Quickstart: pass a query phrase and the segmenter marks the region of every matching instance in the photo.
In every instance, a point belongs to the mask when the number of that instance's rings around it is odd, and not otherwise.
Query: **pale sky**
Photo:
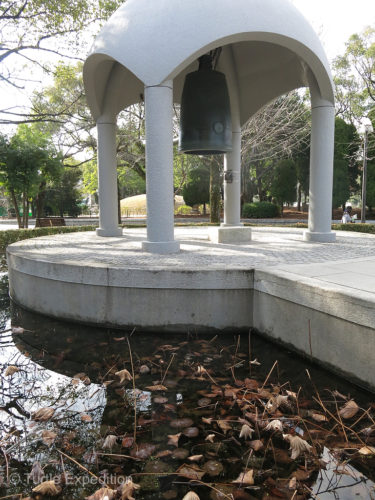
[[[365,27],[370,25],[375,28],[375,0],[291,0],[311,24],[320,38],[330,61],[345,51],[345,43],[352,34],[361,32]],[[9,87],[5,91],[4,87],[0,88],[0,109],[18,105],[27,105],[28,100],[27,95],[34,86],[40,86],[40,83],[29,85],[26,90],[19,92],[12,91]]]
[[[352,34],[361,32],[365,27],[370,26],[375,27],[375,0],[290,0],[295,5],[311,24],[319,36],[330,61],[345,51],[345,43]]]

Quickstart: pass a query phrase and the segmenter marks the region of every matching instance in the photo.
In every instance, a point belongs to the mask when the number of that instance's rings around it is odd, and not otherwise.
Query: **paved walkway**
[[[350,295],[360,292],[375,294],[375,236],[361,233],[345,232],[336,232],[337,243],[309,243],[302,240],[302,230],[295,228],[282,228],[258,227],[252,228],[252,243],[242,245],[214,244],[209,240],[207,227],[178,227],[175,231],[176,238],[181,242],[181,253],[166,256],[146,253],[141,250],[141,242],[145,240],[146,232],[144,228],[125,229],[122,238],[99,238],[93,233],[74,233],[27,240],[20,243],[19,251],[26,249],[29,257],[58,263],[81,264],[97,267],[125,268],[138,269],[198,270],[233,269],[239,270],[260,269],[270,269],[283,271],[347,288]]]

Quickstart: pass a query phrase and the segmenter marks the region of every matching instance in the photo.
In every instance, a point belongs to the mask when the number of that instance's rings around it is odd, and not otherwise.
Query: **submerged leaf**
[[[223,420],[218,420],[217,422],[219,426],[224,433],[225,434],[230,430],[233,428],[231,426],[227,421]]]
[[[252,469],[241,472],[240,474],[236,480],[232,481],[233,483],[237,483],[249,485],[254,485],[254,473],[253,469]]]
[[[165,386],[160,384],[157,384],[152,386],[148,386],[144,389],[146,389],[150,391],[165,391],[169,390]]]
[[[111,450],[116,443],[117,441],[117,436],[115,435],[108,435],[105,439],[102,446],[104,450],[105,449],[107,448]]]
[[[308,442],[304,440],[298,436],[294,436],[289,434],[283,434],[283,438],[289,442],[290,444],[290,449],[292,452],[291,458],[294,460],[294,459],[298,458],[299,455],[304,452],[309,452],[312,448],[312,446],[307,443]]]
[[[92,417],[90,415],[83,413],[81,415],[81,421],[84,422],[90,422],[92,421]]]
[[[347,419],[349,419],[355,416],[359,409],[359,407],[355,402],[354,400],[350,400],[340,409],[339,414],[342,418]]]
[[[182,500],[200,500],[200,497],[194,492],[190,491],[184,496]]]
[[[34,413],[33,412],[32,418],[33,420],[43,422],[48,420],[53,416],[55,411],[54,409],[49,407],[45,407],[38,410]]]
[[[37,460],[33,465],[29,475],[30,478],[34,484],[39,484],[42,480],[44,476],[44,472],[39,462]]]
[[[127,477],[125,482],[122,486],[121,491],[121,500],[135,500],[133,496],[132,496],[135,490],[139,489],[141,487],[140,485],[133,482],[131,477]]]
[[[9,365],[5,371],[4,375],[7,376],[11,376],[19,371],[19,369],[18,367],[13,365]]]
[[[94,494],[88,497],[84,497],[88,500],[111,500],[115,497],[116,491],[105,487],[103,487],[95,492]]]
[[[57,436],[57,434],[56,433],[51,431],[45,430],[42,434],[42,439],[43,443],[47,445],[47,446],[51,446],[54,442]]]
[[[179,434],[169,435],[168,436],[168,443],[166,444],[178,447],[178,442],[181,435],[181,433],[177,433]]]
[[[255,451],[259,451],[264,446],[262,441],[260,440],[254,440],[249,442],[249,446]]]
[[[215,438],[215,434],[210,434],[206,436],[205,440],[210,442],[213,443]]]
[[[360,448],[359,453],[362,455],[374,455],[375,453],[375,447],[367,446]]]
[[[240,438],[244,437],[246,440],[247,438],[251,439],[253,432],[254,434],[254,429],[252,429],[249,425],[245,424],[244,424],[241,429],[239,436]]]
[[[328,422],[328,418],[324,415],[318,412],[314,411],[309,411],[308,410],[307,415],[317,422]]]
[[[270,422],[269,422],[265,428],[266,431],[276,431],[283,432],[283,425],[281,421],[279,420],[274,420]]]
[[[50,496],[56,496],[60,494],[61,490],[61,489],[58,485],[57,487],[55,483],[52,479],[51,481],[47,481],[43,482],[31,490],[35,493],[40,493],[41,495]]]
[[[178,468],[176,472],[180,475],[186,477],[190,479],[194,479],[201,480],[201,479],[205,473],[205,471],[201,469],[196,465],[192,465],[184,464]]]
[[[122,370],[117,372],[114,374],[120,378],[120,381],[119,381],[121,384],[127,381],[131,381],[133,377],[132,376],[128,370],[124,369]]]

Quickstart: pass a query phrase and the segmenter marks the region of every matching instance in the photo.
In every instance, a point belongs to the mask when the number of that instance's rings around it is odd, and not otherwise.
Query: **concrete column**
[[[310,84],[312,107],[311,155],[310,162],[309,216],[308,230],[304,232],[304,241],[333,242],[337,239],[335,233],[331,231],[332,215],[333,164],[334,142],[334,129],[335,111],[333,103],[322,99],[315,82]]]
[[[118,227],[118,200],[117,177],[116,140],[116,118],[103,116],[98,119],[97,124],[98,146],[98,164],[99,208],[99,228],[95,231],[98,236],[107,237],[122,236],[122,229]]]
[[[147,241],[142,243],[143,250],[154,253],[163,254],[175,253],[179,251],[179,243],[174,240],[174,202],[173,177],[173,81],[166,81],[157,86],[145,87],[146,150],[146,183],[147,205]]]
[[[232,131],[232,138],[233,148],[231,153],[227,153],[224,158],[224,222],[221,226],[225,227],[242,226],[240,221],[241,213],[241,206],[240,202],[241,190],[241,132],[240,117],[239,92],[237,76],[235,68],[233,52],[231,46],[226,46],[223,50],[222,59],[227,81],[231,107]]]
[[[241,193],[241,130],[234,130],[232,134],[233,149],[231,153],[227,153],[224,158],[224,223],[220,225],[224,227],[242,226],[240,221],[241,209],[240,199]]]

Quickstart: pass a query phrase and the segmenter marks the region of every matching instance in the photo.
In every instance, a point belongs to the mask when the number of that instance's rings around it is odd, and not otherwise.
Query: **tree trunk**
[[[26,193],[24,192],[22,196],[23,200],[23,228],[26,228]]]
[[[28,228],[29,212],[29,201],[27,198],[26,202],[26,206],[25,221],[25,228]]]
[[[23,228],[22,222],[20,214],[18,205],[15,194],[13,190],[10,190],[10,192],[12,200],[16,214],[18,226],[19,228]]]
[[[221,184],[220,171],[217,165],[215,163],[217,162],[211,162],[210,167],[210,223],[220,223],[221,195]]]
[[[35,199],[36,209],[36,217],[39,218],[43,218],[44,216],[44,208],[45,192],[46,182],[44,181],[40,184],[39,188],[38,193]]]
[[[297,209],[300,213],[301,209],[302,194],[302,190],[301,185],[302,184],[298,183],[298,196],[297,205]]]

